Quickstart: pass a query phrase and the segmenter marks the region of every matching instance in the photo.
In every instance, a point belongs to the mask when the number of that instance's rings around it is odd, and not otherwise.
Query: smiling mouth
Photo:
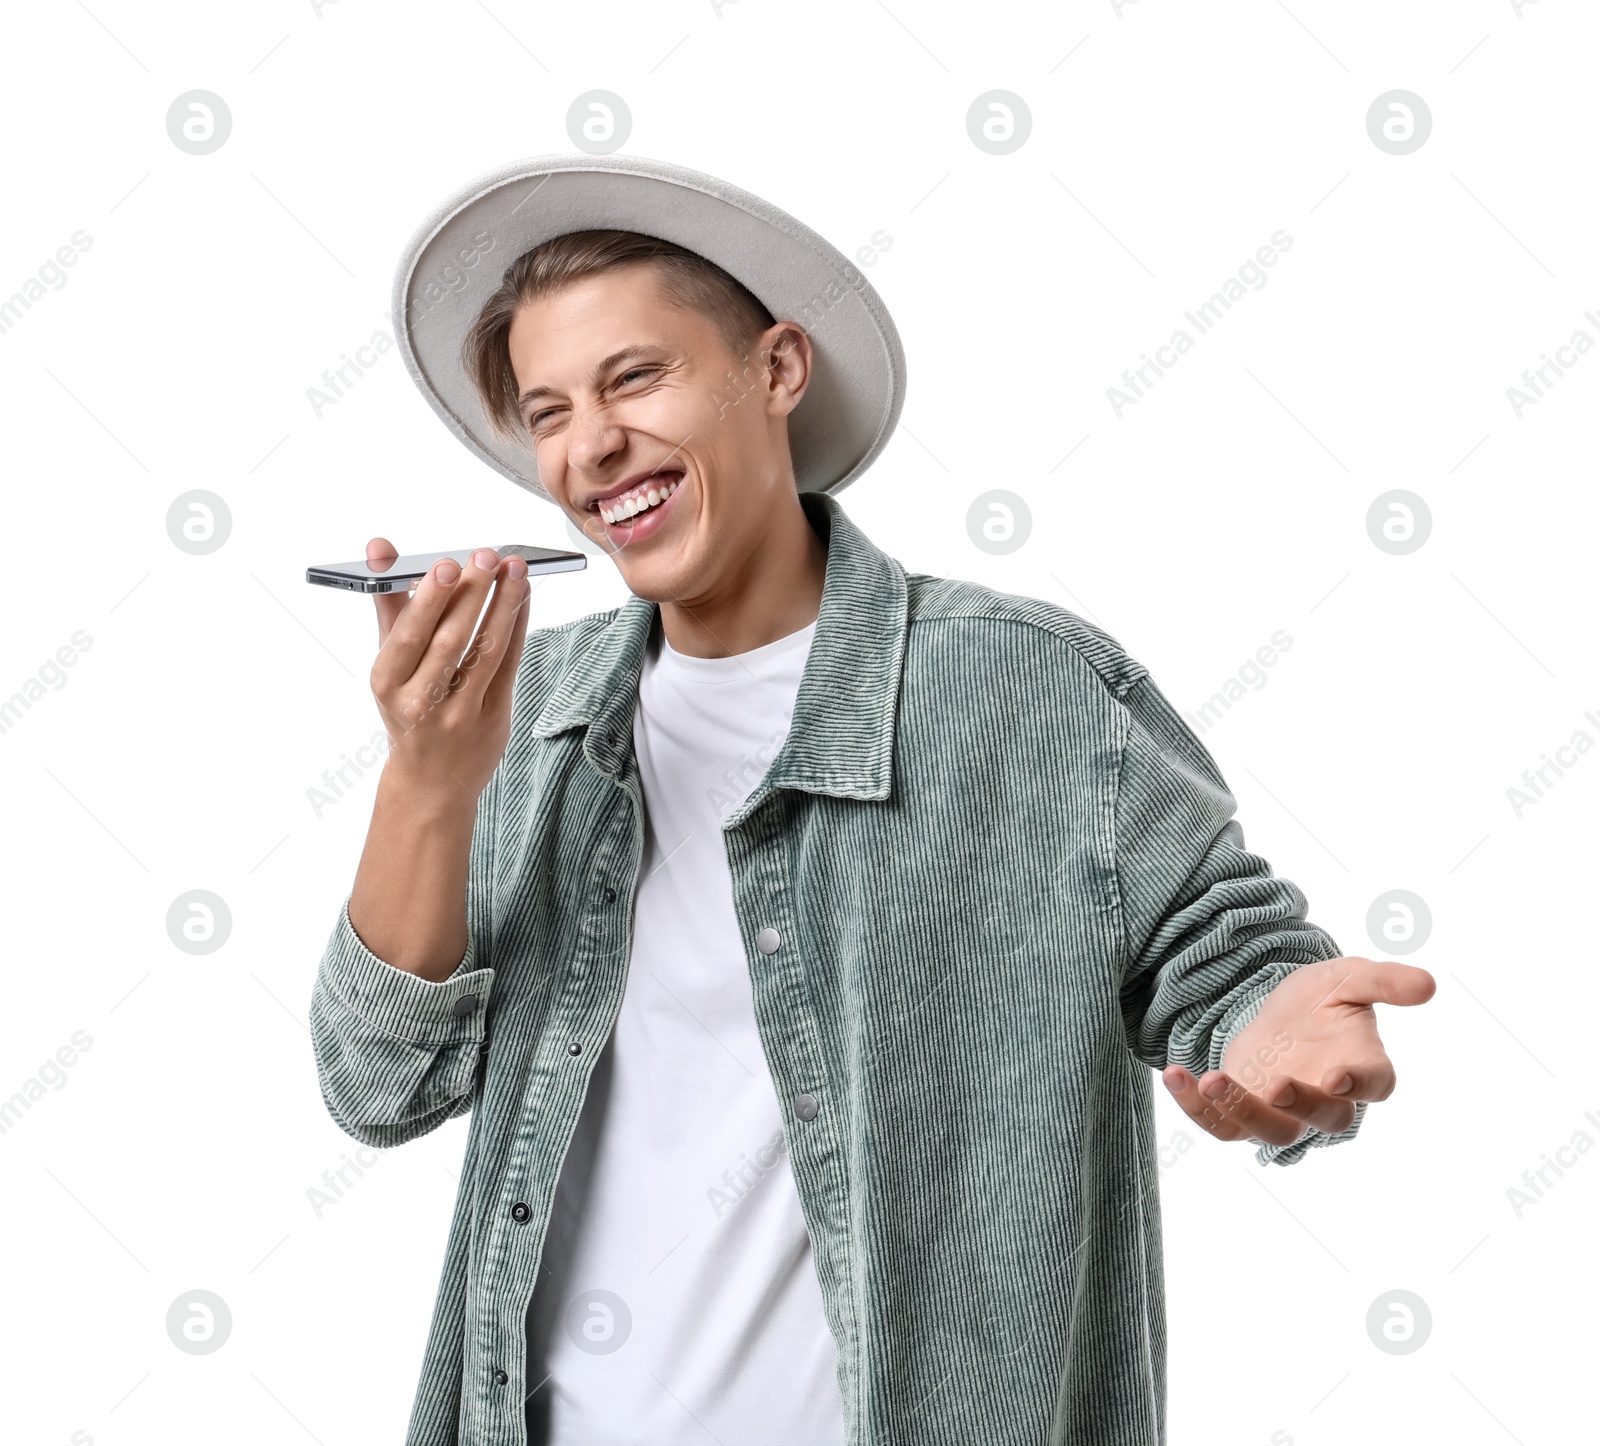
[[[647,512],[658,506],[674,493],[681,484],[683,474],[679,472],[656,472],[628,492],[601,502],[597,509],[608,526],[620,523]]]

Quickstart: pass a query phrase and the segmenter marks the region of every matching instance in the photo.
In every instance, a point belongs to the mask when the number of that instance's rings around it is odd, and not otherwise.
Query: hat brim
[[[887,444],[900,414],[906,377],[902,345],[886,306],[856,266],[818,234],[767,201],[718,179],[671,163],[628,155],[555,154],[524,159],[483,174],[451,194],[419,225],[401,255],[392,287],[396,341],[410,374],[433,409],[464,445],[511,481],[547,499],[532,449],[494,436],[458,353],[464,335],[517,256],[553,237],[577,230],[615,228],[637,231],[680,244],[721,266],[760,299],[776,318],[800,324],[812,341],[812,373],[805,395],[788,419],[791,454],[798,491],[838,492],[862,473]]]

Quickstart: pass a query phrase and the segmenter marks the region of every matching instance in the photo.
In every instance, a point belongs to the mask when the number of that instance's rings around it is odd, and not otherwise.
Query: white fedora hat
[[[877,292],[847,257],[810,228],[761,198],[709,175],[668,162],[632,156],[573,153],[538,156],[501,166],[458,188],[433,209],[404,248],[394,277],[392,318],[406,367],[435,412],[469,449],[515,483],[548,499],[531,449],[495,437],[458,353],[464,335],[512,262],[539,243],[571,231],[606,228],[631,230],[666,239],[706,257],[745,285],[777,319],[795,321],[812,340],[813,373],[805,396],[788,418],[791,452],[798,490],[838,492],[863,472],[889,441],[901,410],[905,381],[903,350],[894,323]]]

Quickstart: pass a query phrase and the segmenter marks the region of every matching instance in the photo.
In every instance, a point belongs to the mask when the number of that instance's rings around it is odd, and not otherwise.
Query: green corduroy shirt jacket
[[[1305,918],[1305,896],[1244,847],[1232,797],[1211,757],[1140,665],[1103,631],[1045,601],[903,570],[825,494],[802,494],[804,511],[828,549],[821,609],[786,740],[748,800],[721,819],[750,988],[837,1357],[848,1446],[1155,1446],[1166,1441],[1166,1334],[1152,1072],[1172,1062],[1203,1073],[1288,972],[1341,951]],[[658,607],[634,596],[620,607],[526,635],[507,752],[479,801],[469,863],[467,952],[446,982],[427,982],[372,955],[342,912],[320,964],[309,1013],[320,1087],[334,1121],[373,1147],[399,1146],[470,1110],[464,1166],[406,1446],[508,1446],[525,1441],[524,1398],[541,1383],[525,1356],[525,1322],[557,1178],[596,1062],[622,1001],[645,828],[631,729],[643,653]],[[1346,1132],[1256,1150],[1257,1161],[1285,1165],[1357,1134],[1366,1105]]]

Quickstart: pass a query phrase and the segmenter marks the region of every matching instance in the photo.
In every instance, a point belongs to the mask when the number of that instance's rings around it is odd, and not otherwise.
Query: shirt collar
[[[907,585],[903,568],[870,541],[829,494],[801,493],[801,507],[828,551],[820,610],[785,743],[771,763],[763,783],[723,823],[729,827],[750,813],[776,787],[869,800],[889,797],[894,725],[907,628]],[[612,620],[558,682],[532,726],[533,734],[547,737],[577,726],[585,727],[584,751],[599,771],[617,778],[631,749],[631,731],[645,649],[659,611],[657,603],[634,596],[618,608]]]

